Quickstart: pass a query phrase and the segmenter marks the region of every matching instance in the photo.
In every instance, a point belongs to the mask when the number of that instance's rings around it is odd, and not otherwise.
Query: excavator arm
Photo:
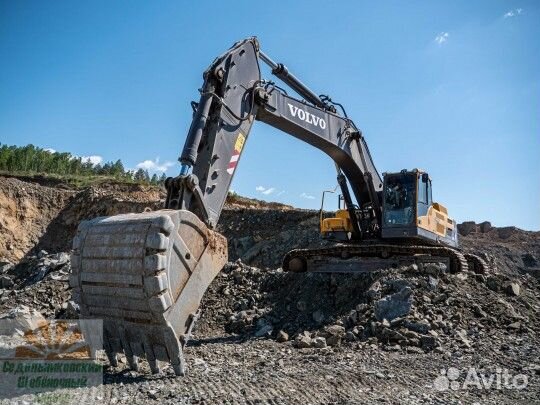
[[[249,38],[236,44],[212,63],[205,72],[199,103],[193,103],[193,118],[180,159],[182,165],[180,175],[166,180],[167,196],[165,210],[97,218],[81,223],[73,242],[71,283],[74,297],[79,303],[82,317],[104,319],[104,347],[111,364],[117,366],[117,353],[124,353],[132,369],[138,369],[138,359],[145,356],[153,373],[159,371],[159,361],[168,361],[179,376],[185,373],[183,349],[190,336],[202,297],[208,286],[227,261],[227,240],[213,230],[218,222],[234,174],[254,121],[264,122],[321,150],[333,159],[337,167],[339,184],[352,220],[355,239],[379,232],[381,220],[381,191],[383,183],[374,165],[362,134],[344,112],[342,117],[328,97],[319,97],[304,85],[282,65],[274,62],[260,50],[256,38]],[[261,60],[270,66],[272,72],[305,100],[292,97],[274,83],[262,79],[259,64]],[[351,185],[354,203],[347,184]]]
[[[180,176],[168,180],[166,185],[168,192],[166,207],[174,209],[185,209],[193,212],[211,228],[216,226],[245,143],[255,120],[266,123],[319,149],[332,158],[338,169],[339,182],[352,218],[356,239],[378,230],[381,219],[381,193],[383,182],[375,167],[363,135],[351,120],[338,114],[334,105],[317,96],[283,66],[274,62],[260,50],[256,38],[250,38],[236,44],[226,53],[215,60],[205,73],[200,101],[195,106],[194,117],[180,159],[182,167]],[[273,83],[261,79],[259,60],[269,65],[273,73],[302,97],[302,101],[291,96]],[[371,218],[371,224],[358,217],[360,210],[354,210],[354,206],[363,207]],[[344,177],[346,177],[356,200],[356,205],[352,200]]]

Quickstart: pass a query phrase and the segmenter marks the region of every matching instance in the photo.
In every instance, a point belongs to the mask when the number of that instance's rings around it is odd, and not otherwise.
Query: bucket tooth
[[[138,371],[139,370],[139,366],[138,357],[136,356],[130,355],[126,355],[126,356],[130,369],[134,371]]]
[[[104,346],[111,365],[117,366],[116,353],[125,353],[131,368],[136,371],[138,358],[146,358],[152,372],[159,372],[158,361],[170,362],[177,375],[185,375],[183,348],[189,338],[202,297],[208,286],[227,261],[227,241],[220,233],[209,230],[192,212],[181,210],[161,210],[136,214],[128,214],[99,218],[81,222],[73,243],[71,284],[74,296],[81,308],[81,317],[103,319],[104,333]]]
[[[113,352],[107,351],[106,350],[106,354],[108,358],[109,362],[112,367],[117,367],[118,365],[118,363],[117,354]]]
[[[152,374],[156,374],[160,373],[160,369],[157,360],[153,359],[153,360],[147,358],[148,363],[151,370]]]

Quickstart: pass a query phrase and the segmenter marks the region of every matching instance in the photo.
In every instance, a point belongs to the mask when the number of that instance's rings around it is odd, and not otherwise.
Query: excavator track
[[[118,215],[106,218],[98,218],[81,223],[73,243],[71,286],[74,290],[73,295],[80,305],[82,317],[102,319],[104,332],[104,348],[112,366],[117,366],[117,354],[124,353],[131,368],[137,371],[139,358],[145,357],[153,373],[159,372],[159,361],[170,362],[177,375],[183,375],[185,371],[183,348],[190,336],[201,299],[208,286],[227,261],[227,242],[223,236],[210,230],[192,212],[176,210],[162,210],[147,213]]]
[[[458,272],[470,270],[469,263],[474,264],[474,271],[481,273],[487,271],[487,264],[477,256],[463,253],[456,249],[440,246],[410,245],[378,244],[348,245],[344,243],[330,247],[313,249],[296,249],[289,252],[285,255],[282,266],[285,271],[300,272],[312,271],[325,272],[326,262],[335,261],[336,265],[329,271],[346,272],[369,271],[384,268],[381,264],[386,263],[390,265],[401,262],[430,261],[436,261],[436,258],[448,259],[450,272]],[[364,265],[358,263],[357,259],[365,260]],[[374,259],[375,263],[369,261]]]
[[[483,274],[491,271],[492,270],[488,264],[484,259],[477,255],[469,253],[464,253],[464,255],[468,263],[469,269],[469,270],[474,272],[478,274]]]

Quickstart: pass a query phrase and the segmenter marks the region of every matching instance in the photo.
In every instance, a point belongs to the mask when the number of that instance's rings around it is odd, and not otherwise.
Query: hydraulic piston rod
[[[306,100],[318,107],[325,109],[329,109],[329,105],[325,103],[311,90],[292,74],[288,70],[286,66],[280,63],[275,62],[267,55],[261,51],[259,51],[259,57],[264,62],[272,69],[272,73],[288,85]]]

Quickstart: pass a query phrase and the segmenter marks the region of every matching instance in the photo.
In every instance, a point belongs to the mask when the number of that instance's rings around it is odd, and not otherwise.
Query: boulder
[[[515,296],[519,296],[520,294],[520,285],[517,283],[513,282],[508,284],[507,283],[505,290],[508,295]]]
[[[485,233],[489,232],[492,228],[492,226],[490,222],[489,221],[485,221],[479,224],[479,228],[481,233]]]
[[[390,321],[396,318],[406,315],[410,312],[412,305],[412,289],[409,287],[404,287],[402,290],[396,293],[385,297],[375,302],[374,309],[375,317],[380,321],[386,319]]]
[[[14,286],[14,282],[13,281],[10,277],[6,275],[2,275],[1,277],[0,275],[0,288],[8,289],[13,287]]]
[[[289,340],[289,336],[285,331],[281,330],[280,330],[277,335],[276,338],[277,341],[281,343],[285,342]]]
[[[325,327],[322,334],[326,339],[326,344],[329,346],[335,346],[339,345],[341,341],[345,334],[345,329],[343,326],[335,324],[330,326]]]
[[[475,222],[473,221],[467,221],[457,225],[458,231],[460,235],[465,236],[469,235],[471,233],[475,233],[477,230],[477,226]]]
[[[497,231],[499,238],[503,239],[507,239],[508,238],[517,232],[517,228],[512,226],[508,227],[497,228]]]
[[[312,340],[308,332],[304,332],[304,333],[298,335],[296,338],[294,343],[295,347],[300,348],[307,348],[311,347],[312,344]]]
[[[403,323],[403,326],[408,329],[417,333],[423,334],[427,334],[430,329],[431,329],[431,325],[427,321],[413,322],[407,321]]]
[[[312,347],[319,348],[325,348],[327,345],[326,339],[324,337],[320,336],[314,338],[311,343]]]

